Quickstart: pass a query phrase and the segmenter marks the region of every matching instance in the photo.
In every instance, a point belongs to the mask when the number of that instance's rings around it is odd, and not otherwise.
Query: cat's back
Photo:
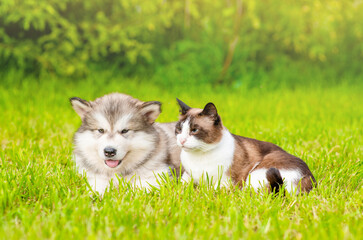
[[[312,177],[312,174],[307,165],[303,160],[287,152],[280,147],[272,143],[258,140],[250,138],[234,135],[235,140],[237,144],[247,152],[244,156],[253,165],[258,163],[258,168],[266,168],[275,167],[279,169],[298,169],[304,175]]]
[[[254,156],[257,158],[262,157],[272,152],[277,151],[281,151],[285,152],[283,149],[276,145],[272,143],[255,139],[232,134],[234,138],[236,143],[236,147],[247,152],[246,154]]]

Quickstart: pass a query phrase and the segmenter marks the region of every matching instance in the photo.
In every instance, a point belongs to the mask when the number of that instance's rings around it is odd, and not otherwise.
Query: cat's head
[[[205,152],[210,150],[214,148],[221,139],[223,134],[223,127],[220,116],[218,115],[216,107],[213,103],[207,103],[204,109],[192,108],[187,105],[178,99],[177,100],[180,107],[180,113],[179,120],[176,125],[175,133],[177,138],[177,143],[183,150],[188,151],[200,151]]]

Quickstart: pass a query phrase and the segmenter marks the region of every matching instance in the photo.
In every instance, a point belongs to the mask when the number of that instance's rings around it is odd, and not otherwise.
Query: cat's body
[[[192,175],[196,185],[202,177],[207,177],[206,174],[207,172],[209,178],[214,181],[218,180],[221,185],[228,185],[230,178],[228,171],[233,163],[233,158],[235,146],[233,137],[230,133],[225,133],[222,138],[220,142],[216,148],[206,152],[193,152],[182,150],[181,153],[181,157],[182,165],[185,171],[182,177],[182,179],[188,181]]]
[[[179,100],[178,101],[181,107],[181,112],[180,119],[176,126],[177,144],[182,148],[181,155],[181,162],[185,171],[182,178],[187,182],[192,178],[197,184],[202,178],[212,180],[216,185],[228,185],[230,181],[232,184],[242,186],[247,182],[256,190],[262,187],[269,187],[270,190],[278,191],[279,187],[284,184],[288,192],[309,192],[312,188],[315,180],[306,163],[300,159],[286,152],[282,149],[274,144],[231,134],[223,125],[215,107],[212,103],[207,104],[203,110],[189,107]]]

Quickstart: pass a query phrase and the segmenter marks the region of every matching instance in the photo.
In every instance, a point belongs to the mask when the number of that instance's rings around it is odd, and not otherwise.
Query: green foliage
[[[71,1],[26,0],[22,1],[5,0],[0,2],[0,16],[1,22],[0,29],[1,49],[0,47],[1,62],[13,61],[21,68],[37,65],[41,69],[63,75],[83,74],[87,72],[87,62],[92,61],[100,61],[110,59],[120,63],[128,62],[134,65],[140,57],[150,62],[151,58],[150,51],[155,35],[168,25],[173,15],[171,9],[167,8],[159,1],[111,1],[96,0],[88,1],[81,0]]]
[[[66,239],[70,236],[76,239],[289,239],[360,239],[363,234],[362,222],[363,214],[362,127],[363,123],[362,86],[336,86],[329,88],[310,87],[293,90],[282,88],[273,91],[262,89],[245,90],[222,87],[211,89],[207,85],[200,87],[186,85],[166,91],[145,79],[130,79],[99,72],[93,73],[83,81],[76,82],[52,77],[40,80],[23,76],[13,70],[11,75],[1,78],[4,84],[0,85],[0,179],[0,239]],[[68,98],[74,96],[92,99],[113,91],[125,92],[143,100],[158,100],[162,102],[163,111],[157,121],[164,122],[177,120],[178,108],[175,100],[176,96],[193,106],[200,107],[211,100],[215,103],[222,117],[223,123],[231,132],[245,136],[276,143],[289,152],[301,157],[306,161],[318,182],[318,187],[308,195],[271,198],[269,194],[257,195],[247,189],[241,190],[217,190],[167,181],[160,189],[146,193],[142,191],[131,191],[126,187],[108,192],[102,201],[89,197],[86,181],[76,173],[72,159],[72,137],[81,121],[70,105]]]
[[[84,76],[89,72],[89,63],[103,63],[133,72],[140,71],[140,66],[156,74],[162,69],[177,71],[189,81],[214,82],[221,78],[228,83],[241,81],[246,72],[269,72],[283,64],[294,62],[303,62],[307,67],[316,66],[335,69],[338,75],[349,71],[360,75],[360,63],[363,58],[363,6],[361,1],[345,0],[341,1],[319,0],[294,1],[278,0],[262,1],[200,0],[166,1],[120,0],[0,0],[0,64],[8,68],[14,67],[31,71],[49,72],[64,76]],[[221,73],[228,58],[232,60],[231,65],[226,67],[226,73]]]

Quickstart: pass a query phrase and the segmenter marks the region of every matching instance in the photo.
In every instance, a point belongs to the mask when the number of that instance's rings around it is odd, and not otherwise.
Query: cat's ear
[[[180,114],[182,115],[186,115],[184,114],[188,113],[186,112],[192,108],[190,107],[183,102],[177,98],[176,99],[180,107]]]
[[[73,97],[69,99],[72,106],[76,113],[83,119],[86,114],[92,110],[92,108],[91,103],[83,99],[77,97]]]
[[[201,114],[204,115],[214,117],[218,116],[217,110],[214,104],[210,102],[211,103],[206,104],[206,105],[203,110]]]
[[[161,102],[157,101],[148,101],[150,102],[145,102],[140,105],[139,107],[142,114],[145,118],[146,120],[149,124],[153,124],[161,112]]]
[[[203,110],[200,114],[206,116],[210,117],[214,122],[215,127],[216,126],[220,126],[221,120],[220,116],[219,116],[216,108],[214,104],[210,102],[205,106]]]

